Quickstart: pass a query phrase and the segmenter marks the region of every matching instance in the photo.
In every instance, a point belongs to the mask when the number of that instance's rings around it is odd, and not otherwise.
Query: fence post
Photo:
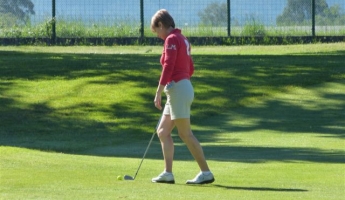
[[[227,22],[227,27],[228,25],[227,30],[228,33],[227,34],[229,38],[231,35],[231,3],[230,5],[231,1],[229,0],[227,0],[227,19],[228,17]]]
[[[140,0],[140,38],[142,38],[143,40],[144,36],[144,0]]]
[[[56,4],[55,0],[52,0],[52,17],[51,24],[52,28],[51,26],[52,31],[51,36],[51,43],[54,44],[55,44],[56,40],[56,18],[55,20],[56,14]]]
[[[315,25],[316,27],[315,23],[315,19],[316,9],[315,0],[312,0],[312,35],[314,38],[316,34],[315,33]]]

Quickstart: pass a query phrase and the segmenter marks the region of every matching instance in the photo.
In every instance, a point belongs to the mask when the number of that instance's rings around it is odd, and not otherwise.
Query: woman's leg
[[[199,142],[193,134],[191,130],[190,123],[190,119],[188,118],[180,118],[182,119],[178,119],[174,120],[175,124],[177,127],[180,138],[184,141],[188,148],[191,153],[197,162],[199,166],[201,171],[195,178],[191,180],[187,180],[186,184],[204,184],[213,183],[215,180],[213,175],[209,168],[207,163],[201,146]]]
[[[188,118],[183,118],[179,119],[175,119],[174,122],[178,130],[178,133],[180,137],[187,146],[189,150],[198,164],[202,172],[203,171],[210,171],[203,152],[202,148],[199,142],[195,136],[193,134],[190,125],[190,119]]]
[[[171,133],[174,127],[174,123],[171,119],[170,115],[163,115],[160,123],[157,130],[157,133],[160,140],[163,154],[164,158],[165,166],[165,171],[170,173],[172,172],[172,168],[174,152],[174,145]]]

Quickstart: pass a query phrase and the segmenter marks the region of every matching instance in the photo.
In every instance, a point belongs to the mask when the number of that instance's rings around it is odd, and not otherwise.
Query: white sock
[[[208,175],[212,173],[209,171],[202,171],[202,174],[207,176]]]

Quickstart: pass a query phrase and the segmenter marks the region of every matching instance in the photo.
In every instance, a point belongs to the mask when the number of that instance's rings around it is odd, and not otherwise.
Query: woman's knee
[[[168,137],[171,137],[171,133],[165,129],[162,128],[157,130],[157,134],[160,140],[161,138],[161,140],[166,138]]]
[[[170,115],[163,115],[161,119],[161,121],[156,132],[159,138],[162,139],[169,137],[171,137],[171,131],[173,130],[174,126],[174,122],[171,120]]]

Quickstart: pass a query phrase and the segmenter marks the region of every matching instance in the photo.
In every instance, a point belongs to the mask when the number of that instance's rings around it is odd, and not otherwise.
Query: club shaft
[[[162,115],[159,120],[153,133],[148,145],[145,151],[142,159],[136,172],[134,178],[133,176],[133,180],[135,179],[140,169],[145,157],[152,142],[157,130],[159,125],[162,118]]]

